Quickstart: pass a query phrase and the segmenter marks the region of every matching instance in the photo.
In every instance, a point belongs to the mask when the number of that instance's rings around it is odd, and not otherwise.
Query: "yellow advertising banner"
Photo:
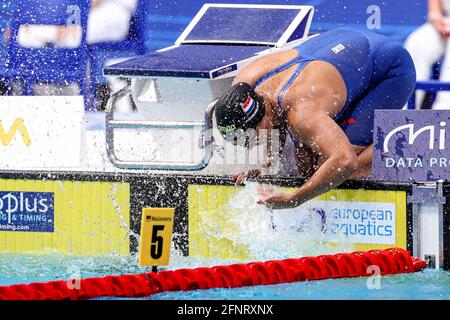
[[[31,180],[18,180],[0,179],[0,251],[13,253],[26,252],[46,252],[51,251],[81,255],[104,255],[113,254],[128,255],[130,250],[130,243],[128,233],[130,217],[130,183],[108,182],[73,181]]]
[[[346,251],[379,249],[397,246],[406,249],[407,237],[406,191],[398,191],[335,189],[295,209],[271,212],[267,209],[257,205],[256,187],[242,187],[211,185],[188,185],[189,244],[189,255],[207,258],[234,259],[254,259],[264,255],[264,251],[271,250],[275,253],[283,251],[298,255],[314,255]],[[292,191],[295,189],[283,188],[284,191]]]

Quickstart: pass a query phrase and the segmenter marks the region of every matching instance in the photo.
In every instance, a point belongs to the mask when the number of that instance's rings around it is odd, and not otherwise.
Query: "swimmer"
[[[307,181],[293,193],[279,193],[270,188],[261,188],[258,202],[274,209],[285,209],[295,207],[338,186],[346,180],[363,178],[371,175],[373,144],[374,110],[379,109],[402,109],[412,94],[416,80],[415,68],[410,56],[400,43],[370,31],[362,31],[345,28],[339,28],[311,38],[292,49],[267,55],[255,60],[238,73],[229,89],[218,98],[215,112],[218,129],[225,139],[236,139],[238,134],[253,128],[257,133],[261,130],[279,129],[282,145],[288,133],[296,146],[296,161],[298,170],[308,175]],[[260,175],[260,170],[237,175],[234,179],[239,185],[248,177]]]

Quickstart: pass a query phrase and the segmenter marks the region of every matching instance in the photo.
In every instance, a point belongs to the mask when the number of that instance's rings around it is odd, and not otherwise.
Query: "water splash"
[[[260,260],[279,259],[349,251],[353,250],[353,246],[350,242],[343,239],[333,243],[328,242],[326,230],[330,228],[322,210],[307,205],[292,209],[272,211],[266,207],[256,204],[258,197],[257,193],[258,183],[247,183],[246,187],[234,194],[225,205],[208,214],[202,215],[202,237],[231,241],[234,247],[243,246],[247,248],[248,254],[248,260]]]
[[[139,242],[140,244],[140,235],[136,234],[128,225],[122,213],[120,205],[117,202],[118,195],[117,194],[117,184],[112,184],[110,196],[109,194],[108,197],[111,201],[111,202],[119,216],[120,221],[122,226],[126,231],[126,237],[130,237],[131,236],[135,238],[138,244]]]

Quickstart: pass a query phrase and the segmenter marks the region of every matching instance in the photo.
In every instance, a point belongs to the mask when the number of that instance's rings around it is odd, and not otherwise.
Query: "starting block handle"
[[[107,155],[112,164],[118,168],[127,169],[162,170],[196,171],[205,168],[208,164],[212,156],[213,148],[213,139],[212,132],[213,122],[214,102],[209,105],[205,113],[205,118],[204,122],[178,122],[172,121],[168,122],[160,121],[130,121],[114,120],[114,108],[117,101],[126,96],[131,94],[131,88],[129,84],[127,86],[118,91],[111,96],[108,102],[106,110],[105,123],[106,143]],[[203,142],[202,149],[204,149],[204,153],[201,161],[197,163],[185,162],[171,162],[145,161],[125,161],[118,158],[115,152],[114,143],[114,129],[193,129],[199,127],[203,128],[201,135]]]

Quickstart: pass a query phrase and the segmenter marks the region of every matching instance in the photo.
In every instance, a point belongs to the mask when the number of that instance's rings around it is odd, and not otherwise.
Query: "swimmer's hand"
[[[248,178],[257,178],[261,176],[261,170],[257,169],[256,169],[245,172],[232,176],[231,179],[236,182],[234,183],[237,185],[243,185]]]
[[[257,189],[259,197],[257,204],[261,204],[271,209],[279,210],[282,209],[288,209],[297,207],[299,205],[295,199],[293,194],[285,193],[275,192],[272,187],[268,186],[262,186],[264,187]]]

